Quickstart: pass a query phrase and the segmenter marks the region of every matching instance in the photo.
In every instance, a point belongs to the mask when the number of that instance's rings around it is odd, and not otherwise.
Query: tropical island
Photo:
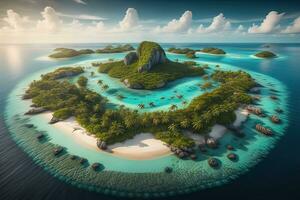
[[[254,55],[257,57],[262,58],[274,58],[278,56],[274,53],[269,51],[262,51]]]
[[[219,55],[225,55],[226,53],[225,51],[219,48],[210,47],[208,48],[204,48],[200,50],[196,50],[188,48],[175,48],[173,47],[168,49],[168,52],[178,54],[185,54],[186,57],[192,59],[197,58],[196,53],[196,52],[200,52],[205,53]]]
[[[123,45],[121,45],[115,46],[109,45],[101,49],[91,50],[93,49],[84,49],[78,50],[67,48],[58,48],[54,49],[54,53],[49,55],[50,58],[56,58],[54,59],[61,58],[69,58],[73,57],[87,54],[102,53],[120,53],[134,50],[134,49],[131,45],[127,44]]]
[[[171,53],[180,54],[185,54],[186,57],[192,59],[197,58],[195,54],[196,52],[197,51],[189,48],[175,48],[171,47],[173,48],[169,48],[167,51]]]
[[[216,123],[230,128],[237,118],[235,111],[243,105],[252,103],[253,98],[246,93],[257,84],[248,73],[240,71],[233,72],[216,70],[211,76],[212,81],[218,82],[220,86],[195,98],[184,108],[180,109],[175,105],[170,106],[170,111],[145,112],[141,112],[124,107],[117,109],[111,109],[107,107],[107,100],[102,95],[87,88],[88,78],[81,76],[78,78],[77,83],[72,83],[65,78],[76,76],[84,72],[83,68],[64,67],[41,76],[40,80],[32,82],[23,97],[25,99],[32,99],[33,109],[53,111],[53,116],[50,123],[55,123],[68,118],[74,116],[77,122],[91,134],[98,139],[97,143],[99,148],[104,149],[109,145],[125,141],[140,133],[152,133],[157,139],[162,141],[168,145],[172,151],[180,157],[185,157],[190,155],[194,158],[194,150],[195,142],[193,138],[183,133],[187,130],[194,135],[204,135],[208,133]],[[101,73],[106,72],[113,74],[119,74],[120,79],[126,77],[130,78],[130,73],[134,74],[132,80],[143,80],[146,82],[137,82],[147,89],[155,89],[157,82],[148,82],[155,77],[155,81],[164,81],[191,75],[202,75],[204,71],[201,67],[195,68],[185,64],[172,62],[167,59],[163,50],[157,43],[145,41],[141,43],[136,53],[134,52],[128,54],[123,61],[113,62],[101,64],[99,68]],[[202,87],[211,87],[211,83],[207,83]],[[144,105],[139,105],[140,109],[144,109]]]
[[[180,78],[184,77],[195,76],[202,76],[204,73],[204,69],[200,67],[196,67],[187,63],[182,63],[171,61],[167,58],[165,53],[159,44],[153,42],[143,41],[139,46],[136,52],[130,52],[125,56],[124,60],[112,62],[102,63],[99,64],[99,73],[106,73],[111,77],[120,79],[127,87],[137,89],[153,89],[160,88],[166,85],[169,81],[173,81]]]
[[[219,48],[215,48],[212,47],[208,48],[204,48],[198,51],[205,53],[211,54],[222,55],[226,54],[227,53],[223,50]]]
[[[145,41],[139,45],[136,51],[129,52],[120,60],[120,54],[108,54],[97,60],[88,60],[84,57],[80,58],[80,62],[70,65],[43,70],[39,79],[34,74],[20,83],[17,89],[10,95],[9,102],[10,123],[15,127],[12,132],[17,139],[23,145],[49,169],[57,176],[76,181],[71,184],[107,194],[136,197],[165,196],[187,188],[204,188],[218,185],[244,172],[246,167],[251,166],[268,153],[268,149],[281,133],[286,120],[286,110],[284,98],[284,91],[279,82],[264,75],[241,70],[237,67],[226,64],[188,60],[184,62],[177,62],[183,56],[165,54],[160,45],[154,42]],[[130,78],[131,73],[145,88],[127,88],[122,77]],[[165,85],[157,89],[156,84],[164,79]],[[110,74],[120,73],[119,77]],[[146,180],[140,182],[135,180]],[[24,85],[26,90],[24,95]]]

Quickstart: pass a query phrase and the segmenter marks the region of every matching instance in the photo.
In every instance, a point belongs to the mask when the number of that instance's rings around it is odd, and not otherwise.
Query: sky
[[[257,42],[261,43],[282,42],[300,43],[300,3],[295,1],[268,0],[260,1],[209,0],[205,1],[189,0],[171,0],[97,0],[0,0],[0,43],[74,43],[105,42],[139,42],[145,40],[153,40],[159,42],[197,42],[202,43],[225,42]]]

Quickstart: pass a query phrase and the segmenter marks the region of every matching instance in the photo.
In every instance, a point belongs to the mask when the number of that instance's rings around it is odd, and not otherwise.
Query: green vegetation
[[[120,53],[128,51],[133,51],[134,49],[131,45],[127,44],[123,45],[120,45],[115,47],[111,45],[109,45],[102,49],[98,49],[94,52],[99,53]]]
[[[192,147],[196,144],[195,143],[192,139],[187,137],[180,132],[179,132],[176,130],[172,131],[159,132],[155,134],[155,138],[156,138],[174,147],[179,148]]]
[[[197,63],[193,61],[184,61],[183,64],[190,66],[197,66]]]
[[[170,48],[169,47],[168,52],[179,54],[185,54],[187,58],[188,58],[192,59],[197,58],[195,54],[196,52],[197,51],[189,48]]]
[[[64,68],[60,68],[52,72],[45,75],[42,75],[42,78],[47,79],[59,79],[78,75],[84,72],[83,68],[81,67],[62,67]]]
[[[200,51],[204,53],[215,54],[221,54],[219,55],[224,54],[225,54],[227,53],[223,50],[218,48],[204,48],[201,50]]]
[[[114,47],[110,45],[102,49],[98,49],[95,51],[94,51],[90,49],[84,49],[78,50],[67,48],[58,48],[54,49],[54,53],[48,56],[51,58],[69,58],[81,55],[97,53],[119,53],[129,51],[135,50],[134,49],[131,45],[127,44],[124,45],[121,45]]]
[[[54,112],[54,116],[60,119],[65,119],[71,116],[75,116],[77,121],[81,125],[89,132],[108,144],[112,144],[117,142],[121,142],[141,132],[151,132],[159,139],[172,146],[180,148],[194,146],[193,140],[185,136],[182,132],[183,129],[193,131],[194,133],[201,134],[205,133],[216,123],[227,125],[232,123],[236,117],[234,111],[242,104],[247,104],[251,103],[252,99],[246,92],[256,84],[249,74],[241,71],[233,72],[217,71],[212,75],[212,79],[220,83],[220,87],[195,98],[192,101],[185,109],[178,109],[177,105],[171,105],[172,109],[169,111],[146,112],[140,113],[136,110],[131,110],[121,106],[118,110],[107,109],[106,104],[106,99],[99,94],[95,93],[84,87],[79,87],[67,81],[57,80],[54,72],[44,75],[40,80],[31,82],[29,89],[26,92],[26,96],[32,99],[33,103],[38,106]],[[140,109],[145,108],[145,104],[141,102]],[[102,83],[100,79],[99,84]]]
[[[77,56],[86,54],[90,54],[94,53],[94,51],[90,49],[86,49],[78,50],[78,51],[73,49],[65,48],[58,48],[53,51],[56,51],[52,54],[48,56],[51,58],[68,58]]]
[[[175,80],[179,78],[190,76],[200,76],[204,74],[204,70],[200,67],[196,67],[180,63],[169,61],[165,63],[156,65],[147,72],[137,72],[137,63],[133,63],[132,65],[126,66],[123,61],[116,61],[118,62],[104,63],[100,64],[99,68],[99,72],[104,73],[108,73],[112,77],[121,79],[121,81],[127,80],[132,85],[138,85],[145,89],[153,89],[158,88],[168,82]]]
[[[158,43],[147,41],[143,41],[139,46],[137,50],[137,54],[139,55],[138,63],[137,64],[138,66],[142,66],[148,63],[151,58],[153,51],[156,50],[161,53],[165,54],[163,49],[162,48]]]
[[[81,75],[77,81],[78,85],[81,87],[86,87],[88,80],[86,77],[82,76]]]
[[[254,55],[257,57],[264,58],[274,58],[278,56],[272,52],[268,51],[263,51],[261,52],[260,52]]]
[[[69,108],[62,108],[57,110],[53,113],[53,117],[58,118],[56,119],[64,120],[70,117],[70,115],[71,117],[73,113],[71,109]]]
[[[118,61],[114,62],[102,63],[99,66],[99,72],[108,74],[112,77],[117,78],[124,82],[125,85],[131,88],[140,89],[154,89],[162,87],[168,82],[184,77],[189,76],[200,76],[204,74],[204,70],[200,67],[194,67],[195,62],[180,63],[171,61],[166,58],[164,50],[160,46],[160,45],[154,42],[144,41],[139,46],[137,50],[138,59],[135,60],[126,66],[125,61]],[[146,70],[139,70],[144,67],[144,66],[148,66]]]
[[[173,53],[180,54],[186,54],[190,52],[194,52],[195,50],[188,48],[170,48],[166,51]]]

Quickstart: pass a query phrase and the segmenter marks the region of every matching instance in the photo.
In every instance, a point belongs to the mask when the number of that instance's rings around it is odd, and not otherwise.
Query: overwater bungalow
[[[255,127],[257,131],[258,131],[264,134],[265,135],[269,136],[273,135],[272,130],[261,125],[262,124],[257,124]]]
[[[281,121],[279,117],[275,115],[272,115],[270,118],[270,120],[274,123],[279,124]]]

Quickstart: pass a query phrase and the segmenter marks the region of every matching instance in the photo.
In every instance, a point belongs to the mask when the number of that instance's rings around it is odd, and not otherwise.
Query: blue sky
[[[135,0],[15,0],[0,0],[0,44],[9,41],[14,43],[65,42],[138,42],[142,40],[155,40],[161,42],[300,42],[300,4],[295,1],[232,1],[225,0],[195,1],[177,1],[155,0],[149,1]]]

